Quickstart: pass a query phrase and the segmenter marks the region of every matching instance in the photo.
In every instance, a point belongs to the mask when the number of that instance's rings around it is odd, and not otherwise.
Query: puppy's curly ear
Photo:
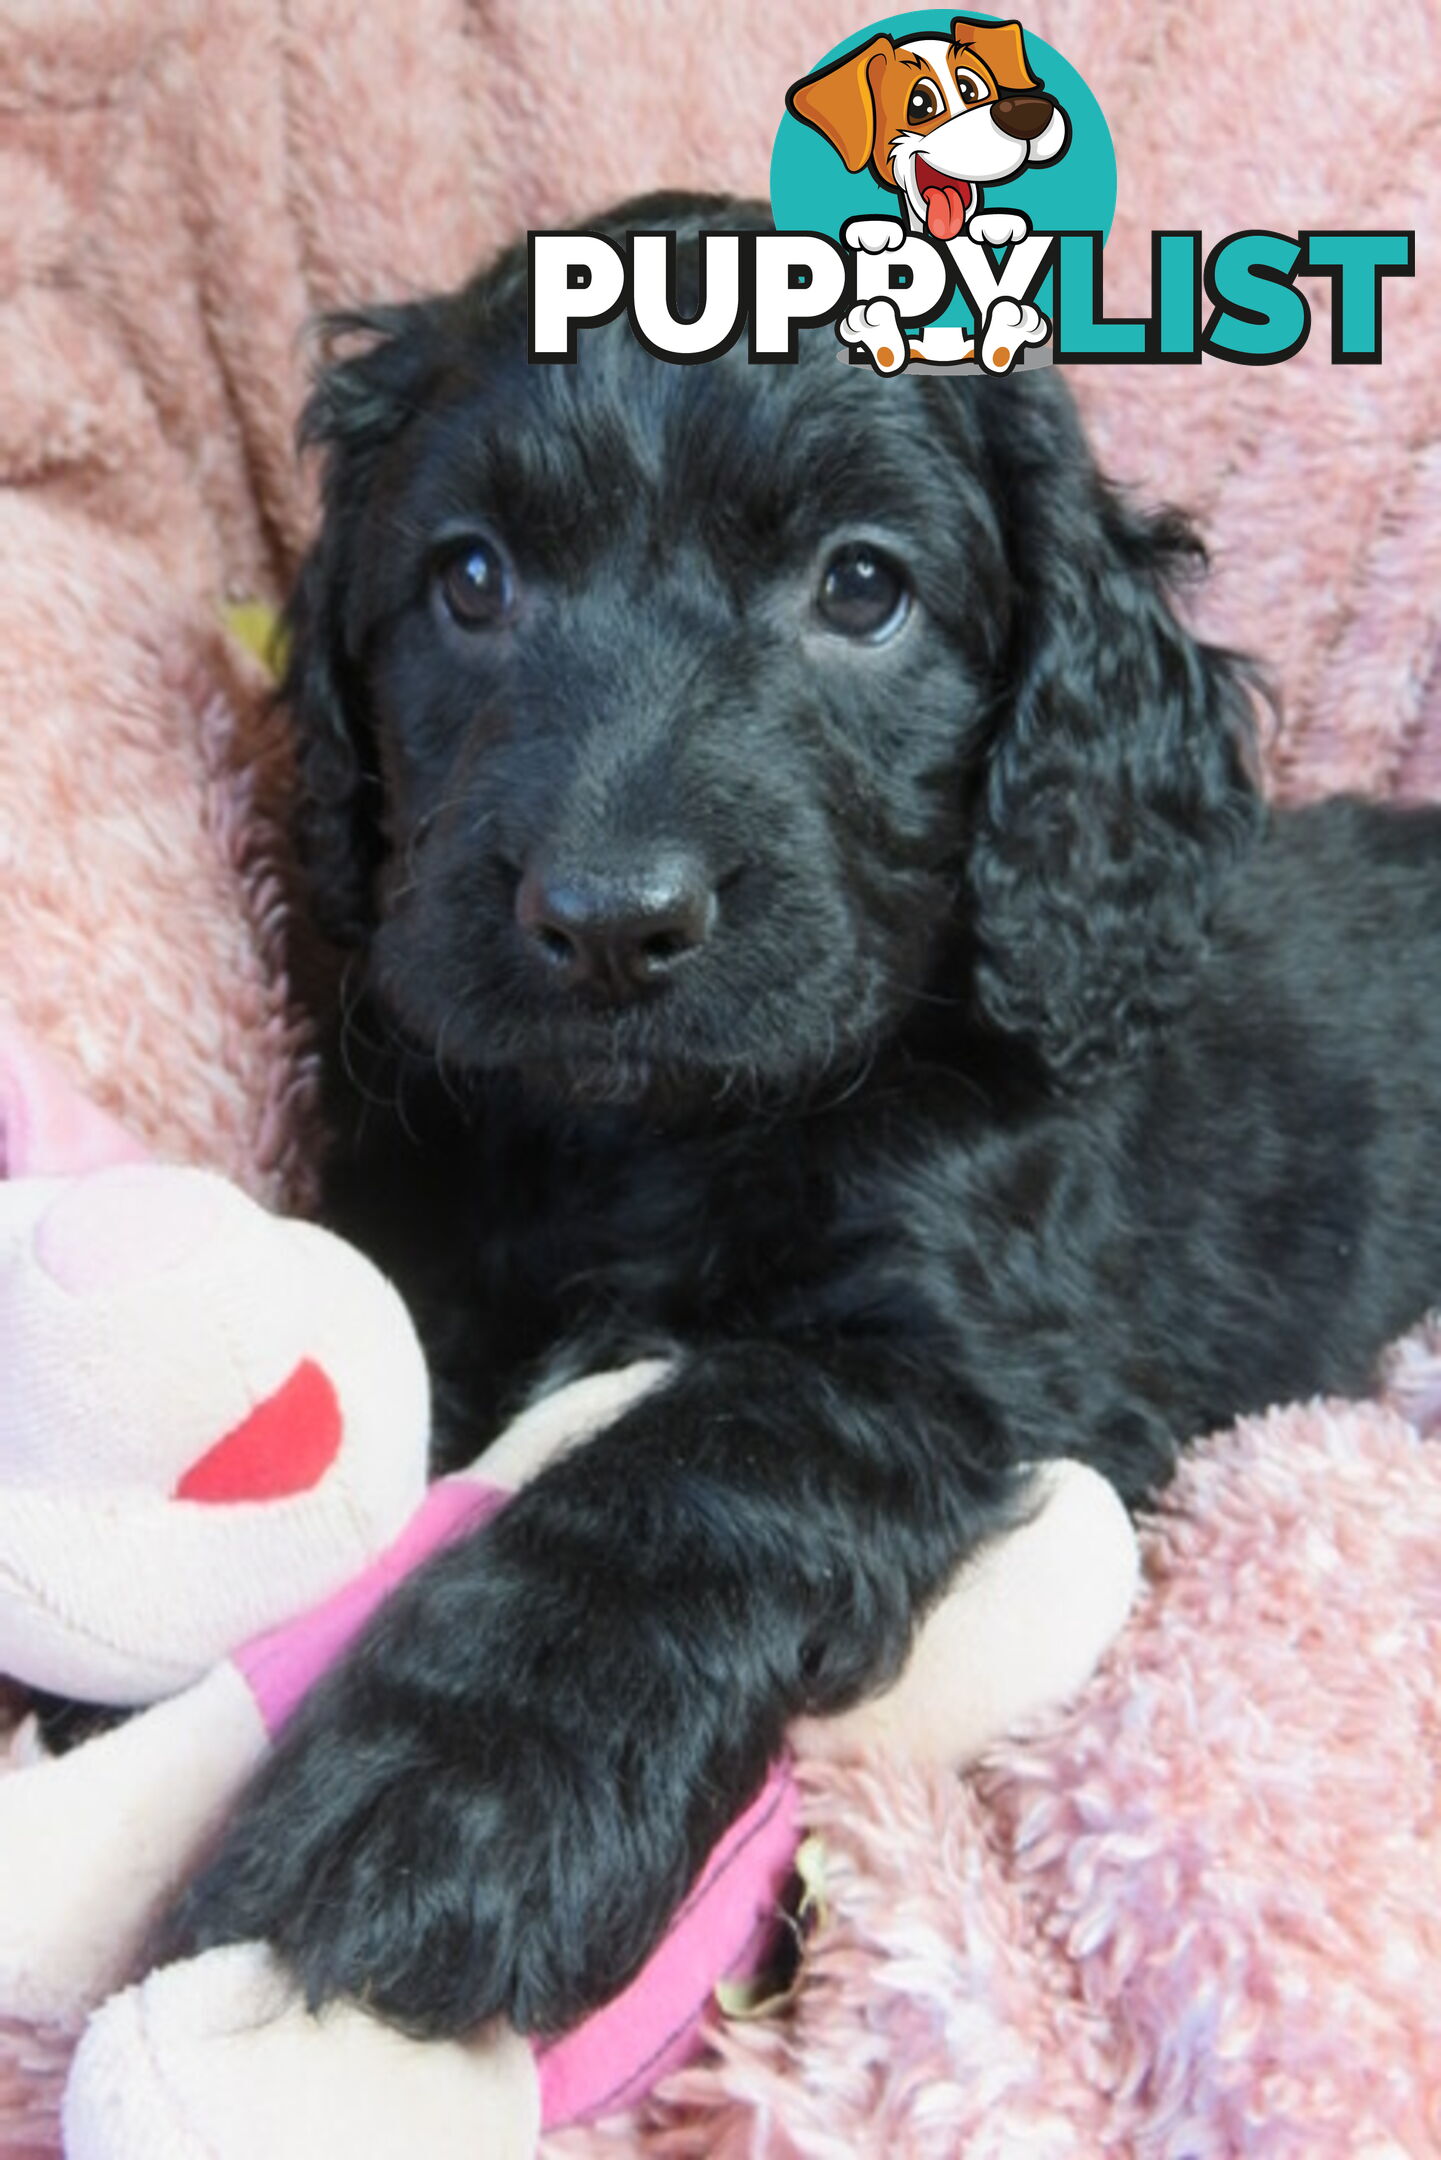
[[[1214,904],[1228,872],[1250,844],[1262,815],[1254,778],[1254,696],[1260,684],[1247,662],[1190,636],[1173,611],[1172,593],[1181,575],[1205,561],[1200,542],[1177,512],[1141,515],[1100,478],[1062,386],[997,385],[987,431],[1005,523],[1015,602],[997,728],[976,796],[968,865],[980,1001],[991,1020],[1037,1047],[1054,1082],[1073,1088],[1134,1057],[1186,1002],[1207,946]]]
[[[358,652],[356,594],[361,530],[379,456],[418,408],[437,363],[438,336],[432,309],[423,303],[332,314],[319,324],[323,364],[299,425],[299,445],[322,450],[321,523],[284,613],[289,658],[279,692],[295,728],[300,785],[293,835],[319,926],[341,944],[362,942],[372,920],[371,890],[383,850],[380,773]]]

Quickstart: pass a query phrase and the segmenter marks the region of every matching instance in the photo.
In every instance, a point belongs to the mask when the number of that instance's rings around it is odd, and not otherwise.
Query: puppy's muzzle
[[[716,893],[707,872],[693,856],[673,853],[620,870],[530,865],[522,876],[516,892],[515,918],[530,958],[553,987],[623,1004],[664,988],[680,968],[695,957],[714,931],[717,909]]]
[[[1001,98],[992,106],[992,115],[996,125],[1004,133],[1017,140],[1030,141],[1041,135],[1049,124],[1056,108],[1052,99],[1034,95],[1018,95]]]

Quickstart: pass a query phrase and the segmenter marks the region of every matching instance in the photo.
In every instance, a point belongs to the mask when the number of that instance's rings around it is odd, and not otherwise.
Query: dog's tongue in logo
[[[932,238],[944,242],[954,239],[962,232],[972,197],[972,187],[964,180],[940,173],[923,157],[918,156],[915,165],[916,183],[925,205],[927,231]]]
[[[927,191],[925,198],[928,231],[931,236],[944,242],[956,238],[963,229],[970,190],[963,183],[958,187],[937,187]]]

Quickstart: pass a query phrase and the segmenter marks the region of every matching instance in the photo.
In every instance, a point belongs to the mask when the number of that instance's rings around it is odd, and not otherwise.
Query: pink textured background
[[[453,281],[498,241],[656,183],[762,190],[784,86],[860,20],[837,0],[567,7],[541,0],[3,0],[0,37],[0,997],[150,1140],[284,1200],[305,1193],[307,1060],[282,973],[284,737],[264,713],[260,678],[217,630],[217,599],[281,592],[308,531],[312,499],[289,451],[310,308]],[[1187,1471],[1151,1549],[1151,1598],[1091,1700],[964,1788],[897,1770],[815,1779],[812,1807],[836,1853],[837,1919],[791,2025],[740,2031],[649,2123],[569,2150],[792,2155],[1041,2153],[1320,2155],[1441,2151],[1436,2056],[1421,2010],[1441,2000],[1430,1912],[1438,1904],[1436,1460],[1389,1413],[1304,1410],[1222,1440]],[[1441,20],[1433,3],[1238,6],[1237,0],[1036,0],[1024,20],[1082,68],[1116,134],[1122,191],[1106,275],[1112,310],[1143,304],[1151,227],[1414,226],[1419,275],[1385,286],[1385,365],[1331,368],[1324,283],[1309,347],[1285,367],[1077,371],[1100,445],[1118,475],[1198,509],[1216,549],[1204,627],[1265,657],[1286,699],[1268,763],[1276,791],[1434,794],[1441,779],[1441,277]],[[57,2046],[12,2033],[0,2057],[0,2148],[48,2153]]]

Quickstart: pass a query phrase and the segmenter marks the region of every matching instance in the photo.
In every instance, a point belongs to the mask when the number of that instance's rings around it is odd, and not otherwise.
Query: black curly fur
[[[1183,1438],[1274,1399],[1363,1384],[1377,1352],[1441,1284],[1435,1141],[1441,1107],[1441,817],[1343,804],[1268,816],[1253,789],[1248,670],[1184,630],[1170,596],[1196,545],[1181,519],[1143,515],[1097,475],[1059,376],[879,382],[812,336],[796,368],[655,363],[620,322],[586,337],[574,369],[526,366],[524,256],[514,252],[457,296],[350,321],[363,341],[324,374],[306,428],[326,450],[325,523],[295,596],[290,684],[308,786],[302,838],[325,919],[356,947],[332,1212],[398,1273],[425,1328],[438,1383],[437,1459],[468,1458],[526,1395],[584,1367],[659,1348],[676,1353],[671,1379],[409,1584],[303,1711],[171,1924],[170,1949],[265,1934],[294,1962],[314,2002],[351,1990],[413,2030],[457,2033],[498,2010],[539,2032],[562,2027],[633,1974],[718,1831],[754,1789],[793,1714],[849,1705],[897,1670],[917,1619],[960,1561],[1025,1505],[1024,1464],[1063,1451],[1096,1462],[1133,1502],[1164,1482]],[[527,953],[512,911],[518,868],[544,846],[603,860],[678,840],[701,853],[720,889],[717,933],[659,995],[618,1011],[559,990]],[[812,598],[827,547],[859,533],[907,565],[917,605],[889,643],[857,646],[818,622]],[[516,621],[480,638],[455,635],[433,594],[437,547],[456,528],[488,532],[515,562]],[[616,213],[610,229],[671,223],[688,235],[753,213],[674,198]]]

